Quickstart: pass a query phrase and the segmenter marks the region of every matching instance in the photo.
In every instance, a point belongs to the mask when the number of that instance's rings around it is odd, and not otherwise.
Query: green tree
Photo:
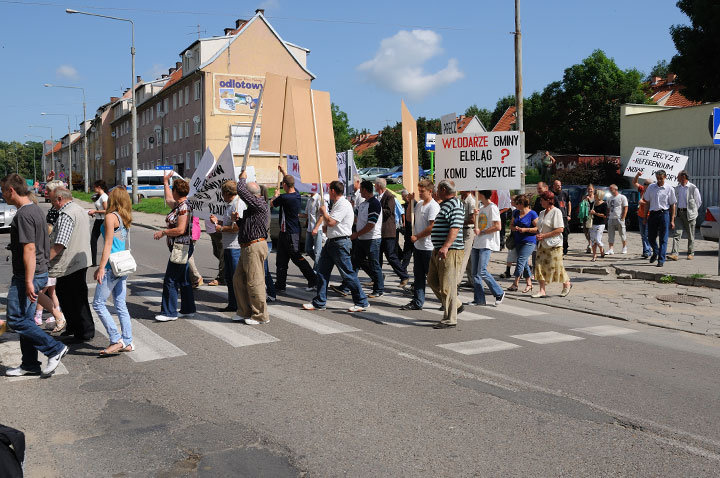
[[[678,75],[680,81],[685,87],[683,94],[693,101],[715,101],[720,99],[720,65],[716,60],[717,53],[720,49],[720,4],[715,0],[679,0],[676,5],[684,13],[689,17],[691,25],[675,25],[670,28],[670,32],[678,53],[672,59],[670,63],[670,70]]]
[[[650,81],[654,77],[660,77],[665,78],[670,72],[670,68],[669,63],[665,60],[659,60],[656,64],[651,70],[647,77],[646,76],[646,81]]]
[[[402,163],[402,141],[401,124],[397,123],[393,126],[387,126],[383,129],[378,143],[374,150],[374,154],[377,161],[377,166],[384,167],[392,167]]]
[[[465,116],[472,117],[476,116],[487,130],[490,130],[494,124],[491,124],[492,112],[485,108],[479,108],[475,103],[473,105],[467,108],[464,114]]]
[[[358,133],[350,126],[347,114],[339,108],[336,104],[332,103],[331,108],[336,151],[340,152],[352,149],[351,139]]]

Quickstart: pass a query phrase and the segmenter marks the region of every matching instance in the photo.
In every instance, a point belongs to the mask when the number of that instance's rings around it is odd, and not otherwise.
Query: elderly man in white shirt
[[[677,174],[679,183],[675,188],[675,192],[677,200],[677,210],[676,217],[679,223],[675,227],[672,238],[672,246],[671,253],[667,258],[671,260],[679,260],[680,241],[682,236],[682,230],[686,231],[688,238],[688,251],[687,259],[691,261],[694,257],[694,243],[695,227],[699,209],[702,205],[702,201],[700,191],[694,184],[689,181],[689,174],[684,170]]]
[[[649,238],[653,252],[650,259],[650,263],[657,261],[657,267],[663,267],[666,257],[666,252],[669,229],[674,229],[675,207],[676,201],[675,190],[665,182],[667,173],[663,170],[659,170],[655,173],[657,182],[648,186],[642,198],[649,204],[647,217]]]
[[[343,281],[351,291],[354,305],[347,310],[351,312],[357,312],[365,310],[368,306],[367,296],[362,289],[356,272],[353,268],[350,255],[351,251],[351,237],[354,218],[353,207],[344,196],[344,185],[339,181],[332,181],[329,186],[329,192],[330,198],[333,203],[332,209],[329,214],[324,204],[320,208],[319,213],[323,218],[327,239],[319,260],[317,279],[317,293],[312,302],[303,304],[303,310],[322,310],[326,308],[328,283],[331,275],[332,269],[337,266]]]

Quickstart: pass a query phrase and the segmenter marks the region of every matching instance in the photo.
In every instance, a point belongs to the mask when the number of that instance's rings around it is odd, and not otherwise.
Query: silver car
[[[15,215],[17,210],[15,206],[7,204],[0,192],[0,231],[9,231],[11,224],[11,222]]]

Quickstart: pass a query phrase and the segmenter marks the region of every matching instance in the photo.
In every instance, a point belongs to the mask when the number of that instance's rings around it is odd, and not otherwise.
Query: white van
[[[138,194],[140,198],[151,197],[164,197],[163,177],[169,171],[164,169],[143,170],[137,169],[138,181]],[[130,169],[122,171],[121,184],[126,187],[129,194],[132,194],[132,173]],[[174,172],[170,184],[176,179],[183,178],[176,172]]]

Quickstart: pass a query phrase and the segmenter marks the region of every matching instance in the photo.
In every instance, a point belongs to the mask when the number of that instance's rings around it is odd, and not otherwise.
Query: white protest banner
[[[188,197],[193,196],[197,190],[202,184],[215,163],[215,158],[208,147],[200,160],[200,161],[190,181],[190,187]]]
[[[522,155],[519,132],[488,132],[479,134],[466,134],[438,135],[436,143],[435,169],[435,177],[437,181],[447,179],[454,181],[457,190],[504,189],[519,189],[521,185],[521,161]]]
[[[666,183],[675,187],[678,183],[677,174],[684,169],[688,159],[688,156],[681,155],[676,153],[644,147],[635,147],[633,152],[624,172],[624,176],[634,177],[638,172],[642,173],[640,178],[655,181],[655,172],[659,170],[664,170],[667,174]]]
[[[315,183],[302,183],[300,176],[300,165],[297,156],[291,155],[287,155],[287,166],[286,173],[294,177],[296,190],[301,193],[314,193],[318,192],[318,185]],[[338,180],[345,183],[345,179],[347,159],[347,152],[336,153],[338,173]],[[352,176],[358,174],[356,166],[353,160],[352,169]],[[324,192],[328,192],[328,184],[326,183],[323,188]]]
[[[229,143],[198,187],[193,195],[188,197],[188,204],[192,210],[193,216],[207,220],[211,214],[218,216],[224,215],[227,205],[222,197],[221,190],[222,185],[225,181],[232,180],[236,180],[233,158]]]
[[[457,134],[457,124],[456,113],[452,113],[441,116],[441,135]]]

